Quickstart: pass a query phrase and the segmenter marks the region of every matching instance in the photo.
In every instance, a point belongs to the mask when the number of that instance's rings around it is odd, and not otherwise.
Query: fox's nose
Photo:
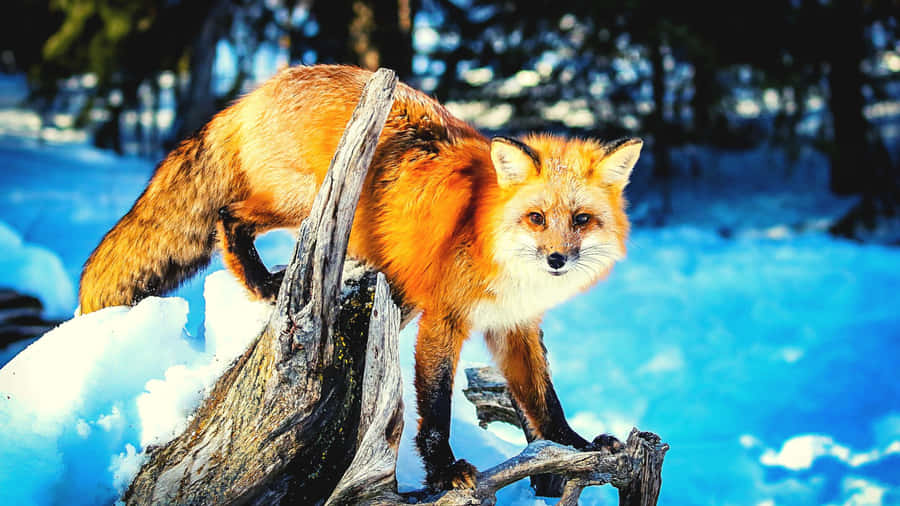
[[[564,266],[567,260],[567,257],[557,252],[551,254],[547,257],[547,261],[550,267],[554,269],[559,269]]]

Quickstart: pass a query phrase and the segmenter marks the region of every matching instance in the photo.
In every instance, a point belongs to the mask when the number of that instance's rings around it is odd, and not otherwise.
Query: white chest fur
[[[500,277],[490,285],[490,290],[495,297],[478,301],[470,313],[470,322],[474,330],[481,331],[493,330],[498,331],[512,328],[533,321],[549,309],[567,300],[589,286],[593,280],[581,272],[571,271],[561,276],[553,276],[546,272],[535,270],[525,275],[508,274]]]

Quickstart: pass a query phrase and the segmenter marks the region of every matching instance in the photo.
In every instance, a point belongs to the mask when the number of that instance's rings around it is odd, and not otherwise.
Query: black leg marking
[[[473,484],[477,470],[465,460],[456,460],[449,444],[452,385],[451,365],[446,364],[428,385],[427,390],[419,393],[423,398],[418,401],[421,420],[419,430],[414,440],[425,465],[427,486],[434,490],[446,490],[463,486],[467,483]]]
[[[422,392],[424,399],[419,400],[421,422],[416,438],[417,447],[425,462],[426,470],[430,476],[433,470],[450,465],[455,459],[449,445],[449,435],[452,382],[449,365],[442,368],[435,379],[428,385],[427,392]]]
[[[243,268],[247,286],[262,298],[272,300],[276,297],[284,274],[283,270],[274,274],[270,273],[261,260],[254,243],[255,231],[252,225],[246,225],[235,218],[226,206],[219,209],[219,214],[226,236],[226,246],[231,254],[237,258]]]
[[[590,443],[575,432],[567,422],[559,400],[548,377],[545,399],[548,412],[547,422],[541,427],[541,432],[546,439],[573,447],[580,450],[595,451],[602,451],[610,453],[616,453],[624,448],[623,443],[613,436],[608,434],[599,435]]]
[[[552,383],[548,377],[547,379],[544,400],[547,411],[547,416],[539,429],[545,439],[566,445],[572,446],[578,449],[583,449],[589,445],[588,441],[583,438],[574,431],[568,424]]]

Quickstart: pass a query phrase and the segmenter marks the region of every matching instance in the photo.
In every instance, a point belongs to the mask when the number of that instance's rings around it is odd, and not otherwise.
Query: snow
[[[213,383],[260,332],[271,310],[269,305],[253,300],[228,273],[218,272],[206,277],[207,317],[217,322],[207,330],[214,345],[207,351],[198,350],[184,328],[187,321],[189,302],[179,297],[147,298],[133,308],[113,307],[71,319],[37,340],[0,370],[0,472],[0,504],[56,503],[93,504],[112,501],[123,490],[143,461],[142,451],[149,445],[164,444],[185,429],[191,415]]]
[[[0,250],[3,254],[0,258],[0,287],[14,287],[20,292],[37,297],[43,303],[45,316],[59,319],[71,317],[75,299],[75,289],[58,256],[46,248],[24,242],[17,232],[0,220]]]
[[[111,457],[118,452],[117,442],[125,437],[135,437],[135,407],[127,401],[142,392],[146,378],[163,375],[166,369],[193,352],[181,335],[187,312],[187,303],[180,299],[149,298],[133,309],[111,308],[73,319],[48,333],[14,358],[0,372],[0,394],[5,400],[0,406],[0,459],[4,468],[0,474],[2,494],[13,494],[3,502],[13,504],[53,502],[87,503],[108,500],[111,481],[108,472]]]
[[[698,174],[673,189],[673,211],[662,228],[647,228],[660,197],[642,185],[643,161],[629,190],[637,226],[628,246],[629,254],[604,283],[547,313],[543,324],[554,383],[571,425],[587,438],[608,431],[623,439],[633,426],[657,432],[670,444],[660,504],[822,505],[900,505],[900,384],[896,379],[900,325],[896,294],[900,291],[900,249],[835,240],[822,232],[823,225],[853,203],[828,196],[821,155],[805,150],[795,162],[767,147],[738,154],[690,147],[672,157],[683,167],[699,166]],[[30,345],[19,344],[0,351],[0,364],[15,355],[0,371],[0,504],[93,504],[114,502],[143,462],[146,445],[163,443],[181,430],[215,378],[244,350],[268,318],[269,306],[251,301],[218,260],[168,298],[149,298],[133,308],[110,308],[69,320]],[[45,144],[7,135],[0,118],[0,283],[41,297],[49,314],[69,318],[75,306],[75,282],[90,251],[141,192],[154,166],[148,160],[115,156],[81,146]],[[480,336],[473,336],[464,347],[453,396],[451,443],[456,454],[483,469],[519,452],[525,440],[516,429],[494,425],[480,430],[472,406],[463,398],[464,368],[492,363]],[[405,424],[397,473],[401,490],[419,487],[424,473],[411,441],[416,421],[412,379],[415,324],[401,332],[401,365],[404,377]],[[262,236],[257,244],[267,265],[287,262],[295,239],[288,233]],[[555,503],[535,496],[525,481],[500,491],[499,504],[534,505]],[[615,492],[608,486],[586,489],[582,505],[613,504]]]

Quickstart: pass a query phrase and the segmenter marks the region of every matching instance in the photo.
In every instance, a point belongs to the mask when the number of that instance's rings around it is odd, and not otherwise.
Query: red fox
[[[623,192],[643,145],[638,138],[605,143],[543,135],[488,140],[433,99],[401,83],[379,142],[355,214],[348,254],[363,259],[382,270],[405,301],[422,311],[416,344],[415,384],[420,421],[415,443],[426,465],[426,484],[433,489],[472,487],[476,469],[464,460],[456,460],[449,444],[451,389],[461,347],[471,331],[481,331],[516,400],[537,436],[582,449],[591,445],[569,427],[551,383],[539,326],[543,312],[595,284],[624,254],[629,229]],[[281,278],[264,267],[253,244],[256,235],[275,228],[297,228],[307,215],[346,124],[371,73],[351,66],[319,66],[288,68],[214,117],[202,130],[179,145],[159,164],[149,184],[130,211],[109,231],[85,264],[80,285],[80,307],[83,314],[109,306],[134,304],[144,297],[167,292],[208,263],[214,251],[221,248],[226,266],[259,298],[274,299]]]

